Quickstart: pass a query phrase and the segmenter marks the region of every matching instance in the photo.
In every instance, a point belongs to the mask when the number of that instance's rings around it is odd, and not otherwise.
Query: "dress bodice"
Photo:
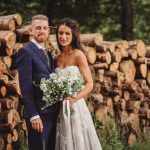
[[[60,73],[65,76],[66,75],[70,74],[71,75],[77,75],[75,76],[80,75],[80,71],[78,66],[72,65],[73,66],[68,66],[64,68],[56,67],[55,71],[58,75]]]

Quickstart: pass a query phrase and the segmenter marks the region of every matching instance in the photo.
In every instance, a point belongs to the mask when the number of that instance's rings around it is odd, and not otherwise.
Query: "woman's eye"
[[[68,33],[67,31],[66,35],[70,35],[69,31]]]

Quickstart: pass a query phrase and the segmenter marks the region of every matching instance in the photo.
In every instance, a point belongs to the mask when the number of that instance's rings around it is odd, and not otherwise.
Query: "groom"
[[[54,63],[51,54],[47,51],[46,50],[45,43],[48,38],[50,31],[50,29],[48,23],[48,19],[46,16],[42,15],[37,15],[32,18],[31,26],[29,30],[30,33],[33,37],[33,39],[27,44],[22,48],[18,52],[16,60],[18,68],[19,76],[19,82],[23,100],[24,106],[24,117],[26,121],[28,132],[28,140],[29,150],[54,150],[55,143],[56,125],[56,120],[59,108],[58,104],[48,107],[43,110],[41,109],[44,101],[42,99],[43,94],[39,87],[34,85],[33,82],[37,83],[36,84],[40,83],[41,78],[49,78],[49,74],[53,72],[54,72]]]

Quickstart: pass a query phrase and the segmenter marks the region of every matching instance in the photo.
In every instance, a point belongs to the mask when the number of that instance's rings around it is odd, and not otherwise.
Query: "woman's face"
[[[62,47],[69,46],[71,44],[72,40],[72,32],[70,28],[65,25],[60,25],[58,29],[58,40],[59,42]]]

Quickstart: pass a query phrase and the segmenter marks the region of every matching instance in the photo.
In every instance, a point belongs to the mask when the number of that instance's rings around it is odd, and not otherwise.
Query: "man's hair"
[[[35,20],[47,20],[48,22],[48,17],[44,15],[36,15],[32,17],[32,19],[31,23]]]

